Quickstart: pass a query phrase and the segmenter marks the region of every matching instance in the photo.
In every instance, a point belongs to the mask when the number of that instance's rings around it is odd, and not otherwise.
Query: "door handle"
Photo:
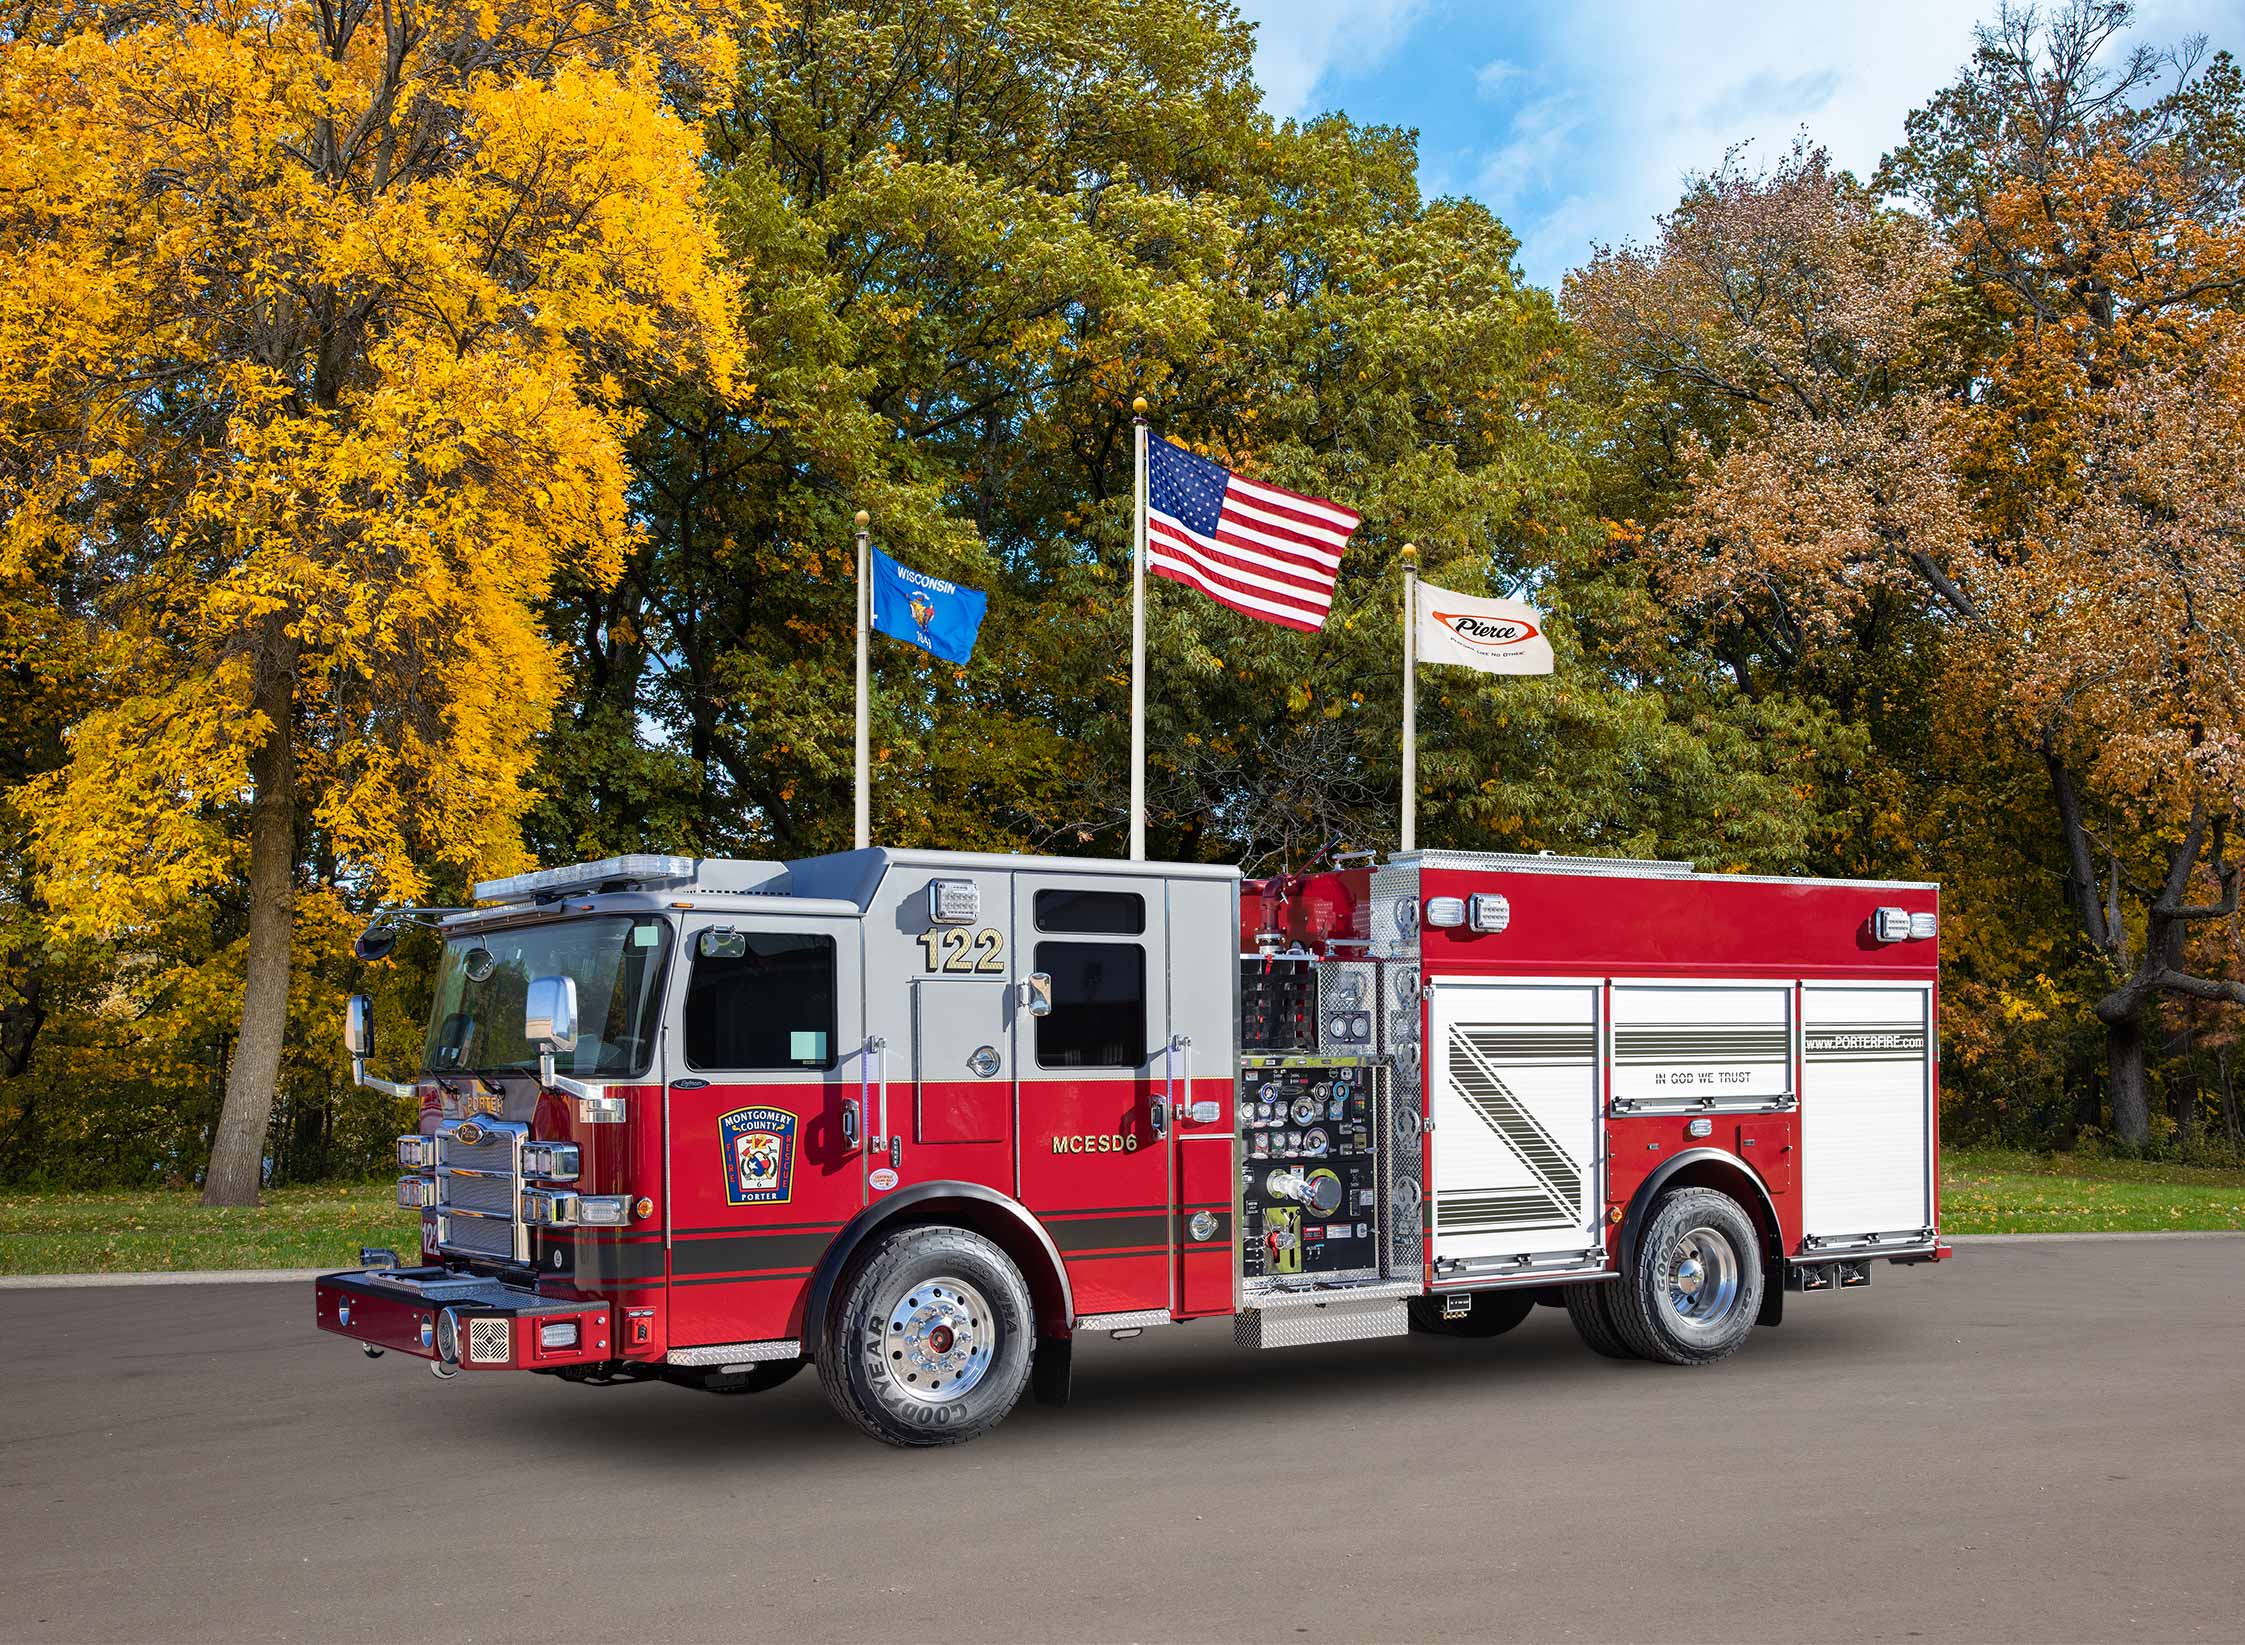
[[[872,1139],[872,1146],[876,1151],[887,1149],[892,1167],[901,1166],[901,1138],[891,1135],[885,1037],[876,1035],[868,1037],[861,1066],[861,1092],[872,1079],[871,1070],[877,1059],[879,1068],[878,1089],[877,1129]]]
[[[861,1138],[861,1107],[859,1099],[845,1098],[842,1103],[841,1130],[846,1147],[855,1149],[859,1145]]]
[[[1202,1117],[1191,1100],[1191,1050],[1193,1042],[1190,1036],[1178,1034],[1172,1036],[1164,1047],[1165,1069],[1165,1093],[1163,1099],[1156,1099],[1152,1105],[1154,1135],[1158,1138],[1166,1135],[1170,1116],[1175,1115],[1179,1120]],[[1183,1097],[1179,1095],[1178,1063],[1183,1062]],[[1216,1116],[1213,1112],[1204,1117],[1213,1120]]]

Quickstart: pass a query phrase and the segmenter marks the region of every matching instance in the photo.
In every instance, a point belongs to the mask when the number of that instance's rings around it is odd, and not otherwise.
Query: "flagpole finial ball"
[[[869,513],[862,509],[857,511],[854,518],[856,527],[861,530],[867,527],[869,523]]]
[[[1415,545],[1407,542],[1402,547],[1400,551],[1402,557],[1406,560],[1414,560],[1418,552]]]
[[[1148,402],[1142,395],[1133,399],[1133,410],[1135,415],[1141,417],[1145,416],[1148,410]]]

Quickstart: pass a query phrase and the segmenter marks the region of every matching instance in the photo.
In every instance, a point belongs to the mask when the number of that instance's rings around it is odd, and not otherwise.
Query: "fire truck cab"
[[[323,1276],[314,1287],[320,1327],[453,1373],[521,1368],[584,1381],[669,1380],[720,1393],[756,1392],[814,1364],[836,1409],[874,1436],[900,1445],[955,1442],[994,1426],[1025,1392],[1064,1402],[1074,1339],[1228,1315],[1240,1342],[1264,1348],[1428,1330],[1485,1336],[1511,1328],[1539,1302],[1564,1307],[1594,1351],[1688,1366],[1719,1360],[1780,1314],[1785,1295],[1867,1285],[1874,1261],[1936,1260],[1936,888],[1697,874],[1687,864],[1423,853],[1258,882],[1220,866],[871,849],[784,863],[633,855],[479,885],[477,909],[445,912],[432,1022],[412,1082],[362,1075],[374,1051],[362,1000],[346,1025],[355,1072],[420,1104],[419,1129],[399,1139],[400,1201],[422,1210],[420,1260]],[[382,915],[361,944],[380,953],[401,915]]]

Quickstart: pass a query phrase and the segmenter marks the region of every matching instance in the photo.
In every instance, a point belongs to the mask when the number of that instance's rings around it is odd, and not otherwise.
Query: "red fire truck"
[[[420,1104],[419,1130],[399,1139],[400,1202],[422,1210],[421,1252],[316,1281],[317,1324],[365,1347],[424,1357],[439,1376],[512,1369],[589,1382],[664,1380],[723,1394],[769,1389],[812,1364],[836,1408],[874,1437],[904,1445],[958,1442],[994,1426],[1024,1393],[1063,1403],[1074,1340],[1223,1315],[1242,1344],[1271,1348],[1423,1330],[1486,1337],[1516,1326],[1537,1303],[1564,1308],[1592,1351],[1689,1367],[1723,1359],[1797,1294],[1867,1286],[1877,1263],[1943,1259],[1937,1224],[1937,888],[1704,874],[1680,863],[1422,852],[1254,882],[1227,867],[871,849],[784,863],[633,855],[482,884],[474,909],[381,914],[360,944],[377,958],[411,919],[437,924],[445,943],[429,1031],[410,1082],[375,1078],[367,1002],[353,999],[346,1030],[356,1076]]]

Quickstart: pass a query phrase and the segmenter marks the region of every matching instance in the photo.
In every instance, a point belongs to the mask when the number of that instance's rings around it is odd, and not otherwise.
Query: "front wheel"
[[[1615,1285],[1610,1299],[1613,1322],[1633,1350],[1646,1359],[1678,1365],[1706,1365],[1734,1353],[1753,1329],[1760,1309],[1765,1279],[1758,1230],[1746,1211],[1728,1195],[1710,1189],[1686,1188],[1668,1195],[1658,1204],[1638,1240],[1634,1262]]]
[[[993,1428],[1015,1405],[1029,1380],[1033,1333],[1030,1297],[1020,1273],[1000,1247],[976,1233],[946,1226],[914,1226],[891,1233],[855,1263],[830,1312],[817,1360],[822,1385],[836,1410],[873,1437],[901,1447],[961,1443]]]

